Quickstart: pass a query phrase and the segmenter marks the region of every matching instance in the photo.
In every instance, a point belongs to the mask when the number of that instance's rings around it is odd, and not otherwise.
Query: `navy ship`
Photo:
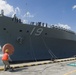
[[[47,24],[39,22],[35,23],[36,22],[32,22],[29,24],[25,24],[21,22],[21,19],[18,19],[15,14],[14,17],[9,17],[5,16],[3,11],[2,9],[0,16],[0,47],[1,49],[3,45],[7,43],[9,43],[13,45],[15,49],[15,51],[13,55],[11,55],[11,60],[12,58],[13,62],[21,61],[19,62],[26,61],[34,61],[45,60],[58,59],[65,58],[74,57],[72,56],[76,55],[76,33],[74,31],[68,30],[57,26],[51,25],[49,28]]]

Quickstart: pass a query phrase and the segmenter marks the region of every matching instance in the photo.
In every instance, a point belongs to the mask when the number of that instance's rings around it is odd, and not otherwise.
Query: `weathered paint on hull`
[[[11,55],[12,60],[15,61],[33,61],[42,60],[46,60],[54,58],[66,58],[71,57],[75,55],[76,55],[76,35],[73,33],[71,33],[65,30],[56,28],[49,28],[40,26],[32,25],[23,24],[14,22],[13,20],[12,22],[12,18],[10,18],[3,16],[5,17],[0,17],[0,44],[1,48],[4,44],[9,43],[10,43],[15,47],[15,51],[13,55]]]

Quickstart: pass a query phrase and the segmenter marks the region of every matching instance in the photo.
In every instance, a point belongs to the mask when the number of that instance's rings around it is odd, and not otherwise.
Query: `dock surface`
[[[76,60],[72,60],[70,61],[54,62],[54,64],[52,61],[48,61],[34,62],[29,63],[15,64],[11,65],[14,69],[15,70],[11,72],[7,71],[2,71],[4,70],[0,71],[0,75],[76,75]],[[3,66],[0,66],[0,70],[3,69]],[[72,65],[67,65],[71,63],[72,63],[74,64]]]

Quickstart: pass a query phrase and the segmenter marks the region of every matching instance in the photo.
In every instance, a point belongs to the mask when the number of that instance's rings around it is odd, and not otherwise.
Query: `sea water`
[[[1,59],[3,55],[3,54],[0,50],[0,66],[4,65],[3,64]]]
[[[3,64],[1,59],[3,55],[1,45],[0,46],[0,66],[4,65]]]

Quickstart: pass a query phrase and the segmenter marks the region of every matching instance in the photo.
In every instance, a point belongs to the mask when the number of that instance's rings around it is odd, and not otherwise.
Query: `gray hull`
[[[0,44],[1,48],[4,44],[9,43],[10,43],[14,46],[15,50],[14,54],[12,55],[11,56],[12,60],[17,62],[18,61],[31,61],[46,60],[54,58],[66,58],[71,57],[75,55],[76,55],[76,34],[74,32],[59,28],[55,27],[51,27],[51,28],[35,25],[25,24],[19,23],[13,20],[11,19],[13,18],[5,17],[6,16],[1,16],[0,19]]]

